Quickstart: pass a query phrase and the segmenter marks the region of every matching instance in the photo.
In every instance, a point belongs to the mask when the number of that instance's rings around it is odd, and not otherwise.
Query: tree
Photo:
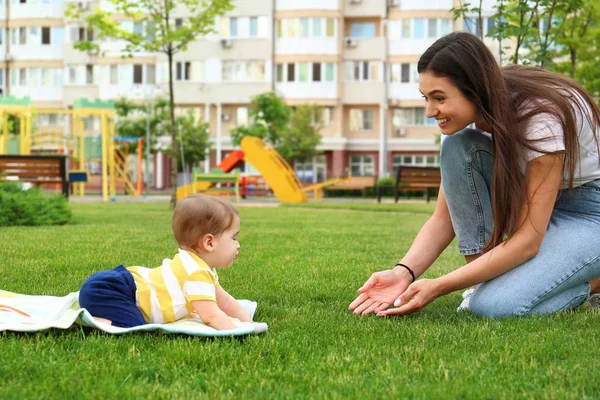
[[[477,20],[475,26],[479,28],[470,33],[478,34],[481,40],[483,40],[483,23],[482,10],[483,0],[478,0],[478,6],[471,6],[471,3],[459,0],[459,6],[451,8],[450,11],[453,15],[453,19],[456,20],[460,18],[470,21],[472,21],[472,14],[477,14]]]
[[[279,97],[275,93],[267,92],[250,99],[252,107],[249,112],[250,125],[237,127],[231,133],[233,145],[239,145],[243,136],[252,136],[261,138],[271,145],[289,162],[309,158],[319,153],[317,147],[321,142],[320,130],[322,126],[322,112],[320,107],[313,105],[299,105],[294,111]]]
[[[323,127],[322,116],[322,108],[315,105],[299,105],[292,113],[289,128],[283,131],[276,148],[283,158],[290,162],[298,160],[301,161],[307,160],[320,153],[317,147],[321,142],[321,138],[320,131]]]
[[[113,13],[97,8],[90,12],[85,12],[78,8],[76,4],[70,4],[65,14],[72,18],[85,20],[89,28],[94,28],[97,32],[98,39],[109,38],[123,40],[126,44],[123,50],[125,56],[130,56],[137,51],[160,52],[165,54],[168,62],[169,112],[170,131],[172,136],[171,161],[172,169],[172,182],[177,182],[177,165],[178,161],[177,136],[177,127],[174,112],[173,71],[173,56],[179,52],[185,51],[189,43],[195,40],[199,36],[214,32],[214,21],[216,16],[222,15],[233,8],[233,0],[107,0],[115,9],[114,13],[133,20],[134,24],[143,28],[143,30],[131,32],[122,28],[117,20],[113,17]],[[81,41],[74,44],[75,48],[82,51],[99,51],[99,46],[97,42],[89,41]],[[186,7],[189,16],[181,25],[176,25],[173,20],[175,8]],[[176,202],[176,193],[177,187],[174,183],[172,187],[170,204],[173,209]]]
[[[272,92],[267,92],[256,96],[251,99],[251,107],[249,111],[249,116],[250,125],[238,127],[231,132],[232,141],[234,145],[239,145],[243,136],[253,136],[264,140],[275,147],[278,145],[281,135],[287,128],[289,124],[291,116],[290,108],[282,99]]]

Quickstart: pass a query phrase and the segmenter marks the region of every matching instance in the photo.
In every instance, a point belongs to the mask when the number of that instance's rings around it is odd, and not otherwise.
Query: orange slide
[[[228,155],[216,168],[222,169],[224,173],[228,173],[237,168],[243,163],[244,159],[244,152],[240,150],[235,150]],[[214,186],[216,184],[213,182],[199,182],[195,183],[193,182],[189,184],[179,187],[178,186],[176,197],[177,199],[181,199],[185,197],[190,194],[196,193],[200,190],[206,190]]]

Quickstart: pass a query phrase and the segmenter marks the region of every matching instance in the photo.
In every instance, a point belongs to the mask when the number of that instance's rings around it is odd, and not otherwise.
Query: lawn
[[[596,355],[599,341],[598,311],[585,309],[548,317],[489,320],[454,311],[462,296],[457,292],[433,302],[422,313],[400,318],[355,317],[347,308],[358,288],[371,273],[395,264],[427,217],[426,209],[413,209],[399,205],[384,212],[283,207],[275,208],[242,208],[241,256],[233,267],[220,273],[221,283],[234,297],[254,299],[259,303],[256,320],[269,323],[268,334],[235,339],[207,339],[156,333],[116,336],[80,328],[31,334],[1,333],[0,399],[58,398],[168,398],[179,399],[312,398],[344,399],[423,398],[447,399],[462,398],[597,398],[600,394]],[[77,290],[89,274],[118,264],[155,266],[175,254],[176,246],[170,234],[170,212],[165,204],[72,204],[74,219],[71,225],[57,227],[0,229],[1,289],[30,294],[64,295]],[[431,278],[452,270],[462,262],[454,244],[425,275]]]

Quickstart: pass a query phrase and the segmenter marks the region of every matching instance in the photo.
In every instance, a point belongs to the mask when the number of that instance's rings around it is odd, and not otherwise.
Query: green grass
[[[425,213],[318,210],[284,207],[276,208],[242,208],[241,257],[233,267],[220,273],[221,283],[234,297],[254,299],[260,304],[255,319],[269,323],[268,334],[237,339],[207,339],[156,333],[116,336],[79,328],[29,334],[1,333],[0,399],[63,398],[153,398],[193,399],[224,398],[326,398],[330,399],[397,398],[449,399],[462,398],[597,398],[600,388],[597,366],[598,312],[583,309],[554,316],[492,320],[454,311],[460,300],[459,292],[438,299],[419,314],[398,318],[356,317],[346,308],[370,273],[395,264],[427,217]],[[74,218],[72,225],[40,228],[4,228],[0,230],[1,289],[30,294],[64,295],[77,290],[90,273],[120,264],[156,266],[177,250],[170,233],[170,213],[165,204],[72,204]],[[436,277],[462,264],[454,243],[425,276]]]

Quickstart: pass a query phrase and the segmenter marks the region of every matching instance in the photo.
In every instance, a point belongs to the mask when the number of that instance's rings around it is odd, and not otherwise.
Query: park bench
[[[364,197],[367,197],[367,188],[374,188],[377,180],[377,176],[353,176],[348,179],[346,179],[333,185],[325,187],[325,191],[335,191],[339,190],[350,191],[360,191]]]
[[[63,195],[68,198],[69,192],[69,186],[67,178],[66,165],[66,156],[60,155],[30,155],[26,156],[18,155],[0,155],[0,180],[7,181],[15,181],[33,184],[37,186],[44,184],[56,184],[60,185]]]
[[[421,191],[426,193],[426,201],[430,201],[432,192],[439,188],[441,183],[441,170],[437,167],[410,167],[402,166],[398,168],[394,185],[377,185],[376,192],[378,202],[381,202],[382,190],[386,188],[390,188],[394,189],[395,202],[398,202],[400,192],[406,191],[410,197],[410,191]]]

